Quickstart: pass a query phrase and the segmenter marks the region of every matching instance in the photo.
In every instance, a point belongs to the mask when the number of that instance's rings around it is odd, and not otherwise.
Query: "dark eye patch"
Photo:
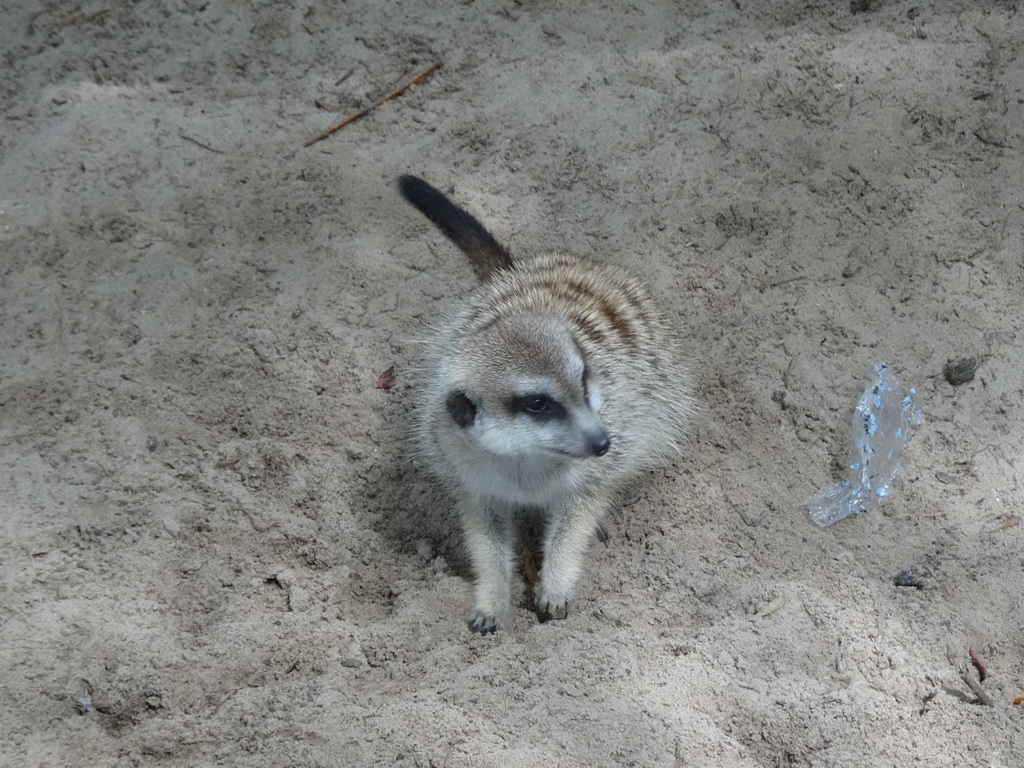
[[[450,417],[460,428],[466,428],[474,423],[477,408],[464,391],[457,391],[450,392],[446,400],[446,407]]]
[[[525,414],[539,421],[563,420],[568,417],[565,408],[558,402],[546,394],[530,394],[511,398],[509,405],[512,412]]]

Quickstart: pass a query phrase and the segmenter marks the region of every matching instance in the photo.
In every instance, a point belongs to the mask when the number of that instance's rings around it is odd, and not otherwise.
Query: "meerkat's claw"
[[[549,602],[538,604],[537,609],[539,617],[542,623],[552,619],[563,620],[567,618],[570,611],[570,604],[568,601],[557,604]]]
[[[470,630],[483,636],[490,634],[496,633],[498,626],[497,618],[492,615],[488,615],[483,612],[475,609],[470,615],[467,623]]]

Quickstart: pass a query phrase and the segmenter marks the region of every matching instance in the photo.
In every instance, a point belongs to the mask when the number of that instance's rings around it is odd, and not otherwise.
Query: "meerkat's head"
[[[602,399],[595,382],[591,380],[583,352],[561,319],[546,314],[521,314],[499,318],[470,337],[457,352],[451,383],[445,397],[446,416],[451,425],[482,449],[494,454],[511,457],[542,456],[582,458],[602,456],[609,450],[610,440],[599,415]]]

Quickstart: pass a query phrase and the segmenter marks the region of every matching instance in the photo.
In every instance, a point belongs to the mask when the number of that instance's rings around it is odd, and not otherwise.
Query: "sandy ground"
[[[462,2],[98,2],[4,3],[0,207],[3,345],[0,351],[0,666],[0,761],[5,766],[1011,766],[1024,763],[1024,637],[1024,491],[1019,480],[1024,419],[1024,16],[1013,2],[763,2],[607,3],[482,0]],[[654,477],[610,522],[610,546],[595,546],[574,614],[542,625],[524,602],[504,633],[481,639],[465,629],[471,583],[450,501],[404,455],[417,336],[475,281],[462,256],[399,198],[393,180],[408,171],[448,189],[518,253],[561,249],[626,267],[650,280],[694,358],[701,409],[683,459]],[[822,530],[808,520],[806,497],[842,474],[853,407],[877,361],[917,388],[927,421],[910,446],[892,495],[882,507]],[[444,67],[369,115],[309,149],[302,143],[439,60]],[[992,707],[980,705],[960,678],[972,647],[986,660]],[[975,380],[953,387],[941,374],[948,359],[979,358]],[[394,365],[395,386],[375,389],[378,374]],[[893,581],[912,567],[920,589]]]

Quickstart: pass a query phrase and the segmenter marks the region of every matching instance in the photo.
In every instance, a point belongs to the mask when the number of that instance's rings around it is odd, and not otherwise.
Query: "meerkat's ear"
[[[477,409],[476,406],[466,393],[460,390],[455,390],[449,394],[446,400],[446,407],[449,414],[453,421],[461,428],[466,428],[472,425],[475,419]]]

